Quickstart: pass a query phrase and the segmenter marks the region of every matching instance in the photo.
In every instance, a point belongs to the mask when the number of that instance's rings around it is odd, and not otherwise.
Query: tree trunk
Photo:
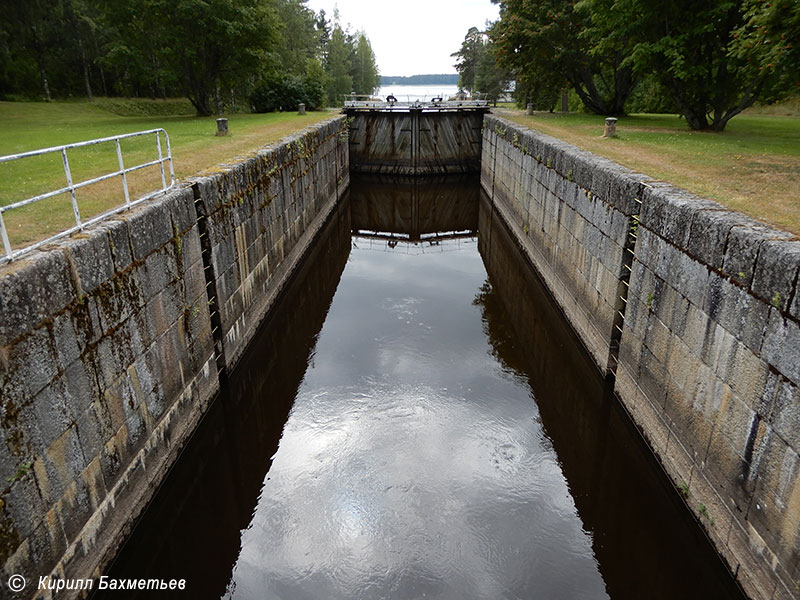
[[[41,81],[43,86],[43,90],[46,102],[51,102],[52,98],[51,97],[48,80],[43,64],[40,61],[39,65]]]
[[[103,95],[107,97],[108,95],[108,89],[105,76],[105,73],[101,63],[98,66],[100,75],[101,83],[102,87]],[[95,56],[100,56],[99,48],[96,35],[93,32],[93,40],[95,48]]]
[[[637,83],[634,78],[631,68],[616,68],[614,74],[615,89],[614,90],[614,115],[625,115],[625,103],[635,88]]]
[[[211,116],[212,112],[209,95],[200,89],[197,93],[186,95],[194,107],[198,116]]]
[[[683,82],[673,78],[666,82],[666,86],[671,96],[676,103],[681,114],[685,117],[690,128],[699,131],[708,130],[720,132],[724,130],[729,120],[754,104],[763,89],[766,80],[765,76],[758,76],[751,81],[748,87],[735,105],[726,107],[723,98],[719,96],[723,91],[717,92],[717,96],[709,98],[705,94],[696,99],[686,92]],[[708,115],[709,109],[713,109],[713,119],[709,122]],[[716,80],[721,80],[725,74],[718,72]],[[685,99],[687,95],[690,99]]]
[[[709,128],[706,116],[705,107],[696,106],[684,98],[683,90],[679,80],[672,78],[666,82],[667,89],[677,105],[680,112],[686,119],[689,126],[692,130],[704,130]]]
[[[217,78],[215,86],[215,96],[216,114],[221,115],[223,112],[223,106],[221,92],[220,83]]]
[[[36,27],[32,25],[31,29],[33,34],[34,47],[35,51],[37,64],[39,68],[41,81],[46,102],[50,102],[52,98],[51,97],[48,80],[44,63],[44,52],[42,46],[42,42]]]
[[[569,80],[578,95],[583,103],[588,109],[596,114],[602,115],[606,113],[606,108],[602,101],[594,85],[591,72],[586,69],[582,69],[571,78]]]
[[[760,95],[766,80],[764,76],[760,76],[753,80],[736,106],[730,108],[720,117],[715,119],[711,126],[712,130],[717,131],[723,131],[729,120],[754,104],[756,100]]]
[[[579,96],[581,100],[588,109],[598,115],[611,116],[625,116],[625,103],[635,87],[636,83],[630,68],[619,68],[614,70],[614,86],[609,91],[610,97],[604,98],[594,83],[594,73],[588,68],[584,68],[571,76],[568,80]]]
[[[680,102],[678,102],[690,128],[694,130],[705,130],[709,128],[709,125],[705,116],[702,112],[698,112],[694,107],[690,107]]]
[[[87,95],[89,102],[93,102],[93,96],[91,87],[90,82],[88,65],[84,48],[81,37],[78,37],[78,43],[80,51],[83,69],[85,87]]]

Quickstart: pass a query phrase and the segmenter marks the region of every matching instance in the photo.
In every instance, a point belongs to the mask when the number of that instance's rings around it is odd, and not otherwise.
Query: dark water
[[[109,573],[115,577],[186,577],[190,598],[487,598],[596,599],[740,598],[738,591],[580,347],[471,179],[407,184],[372,179],[354,181],[350,199],[338,209],[317,246],[202,425]]]

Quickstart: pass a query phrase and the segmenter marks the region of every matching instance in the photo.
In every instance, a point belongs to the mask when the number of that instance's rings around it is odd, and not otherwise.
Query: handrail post
[[[126,174],[125,172],[120,142],[118,137],[115,141],[119,167],[122,179],[124,191],[124,195],[125,201],[126,206],[130,206],[130,200]]]
[[[66,148],[62,148],[61,154],[67,182],[71,198],[73,212],[77,226],[82,229],[82,225],[78,206],[73,182],[70,169],[66,151]]]
[[[166,184],[164,166],[161,143],[160,138],[160,132],[157,130],[155,133],[160,171],[161,178],[162,182],[162,190],[166,190]]]
[[[165,137],[167,150],[167,154],[169,162],[170,170],[171,181],[170,186],[175,185],[175,178],[171,148],[170,141],[168,133],[164,130]]]
[[[0,211],[0,233],[6,254],[6,258],[10,258],[12,254],[12,248],[9,240],[4,221],[2,214],[3,211]]]

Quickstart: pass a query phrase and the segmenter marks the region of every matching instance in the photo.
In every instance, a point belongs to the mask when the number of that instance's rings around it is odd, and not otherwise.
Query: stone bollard
[[[300,103],[298,106],[298,111],[299,115],[305,115],[306,113],[306,108],[304,103]]]
[[[605,125],[603,137],[614,137],[616,134],[616,128],[617,118],[610,117],[605,119]]]
[[[216,136],[224,136],[228,135],[228,118],[216,118],[217,127],[217,131]]]
[[[532,103],[528,103],[526,107],[526,113],[528,116],[533,115],[533,105]]]

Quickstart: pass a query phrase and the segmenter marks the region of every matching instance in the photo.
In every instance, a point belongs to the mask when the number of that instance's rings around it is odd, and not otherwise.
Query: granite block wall
[[[17,598],[51,598],[52,591],[36,592],[39,577],[80,578],[100,576],[218,391],[222,374],[231,369],[348,185],[347,137],[344,117],[334,117],[230,165],[223,165],[198,179],[72,237],[0,267],[0,558],[3,599],[9,591],[4,584],[12,574],[24,575],[29,585]],[[76,597],[78,592],[61,591],[59,598]]]
[[[625,250],[629,243],[633,204],[616,192],[637,189],[644,177],[552,138],[541,135],[493,115],[487,115],[484,122],[481,170],[481,186],[494,201],[506,220],[519,235],[527,250],[536,257],[535,263],[550,290],[598,365],[604,372],[613,366],[614,357],[610,351],[622,308]]]
[[[216,291],[216,306],[220,316],[219,333],[225,368],[230,368],[238,361],[280,288],[279,284],[295,266],[332,209],[349,185],[349,164],[347,123],[344,117],[338,117],[293,135],[280,143],[264,149],[249,159],[233,165],[222,165],[217,173],[195,180],[193,184],[199,212],[207,216],[209,248]]]
[[[616,379],[617,391],[723,557],[749,595],[754,598],[797,598],[800,575],[800,489],[798,455],[800,448],[800,332],[797,315],[792,313],[800,264],[800,242],[791,235],[768,227],[664,184],[654,182],[644,188]]]
[[[800,357],[799,240],[791,234],[773,229],[708,201],[496,116],[488,115],[484,120],[481,184],[548,286],[551,293],[603,373],[614,379],[616,393],[746,594],[755,599],[800,597]]]
[[[109,220],[81,234],[2,268],[0,275],[0,513],[0,553],[3,583],[14,573],[28,579],[27,595],[32,598],[40,575],[89,577],[114,550],[119,538],[175,456],[181,439],[189,433],[218,387],[193,192],[185,187]]]

